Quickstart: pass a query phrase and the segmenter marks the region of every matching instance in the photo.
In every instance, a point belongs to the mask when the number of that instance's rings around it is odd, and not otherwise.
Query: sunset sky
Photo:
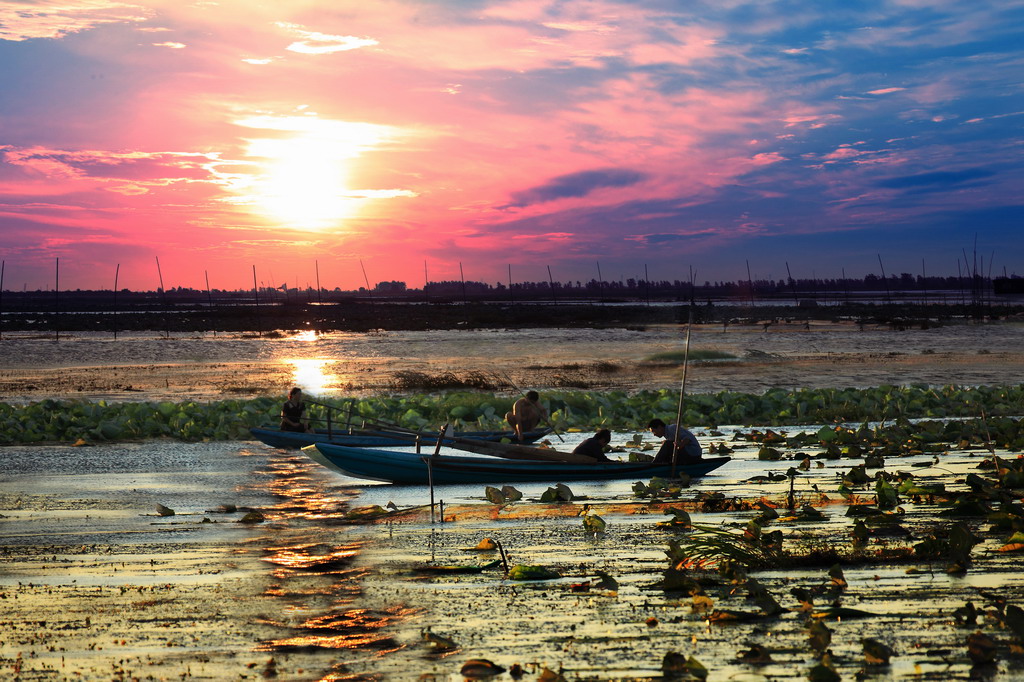
[[[113,287],[141,290],[158,287],[157,257],[166,287],[251,288],[254,266],[263,285],[314,286],[317,263],[323,287],[356,288],[388,279],[409,282],[468,279],[496,283],[524,280],[589,281],[636,278],[713,280],[760,278],[823,277],[880,274],[879,255],[887,273],[957,274],[958,260],[977,253],[992,274],[1024,274],[1024,0],[674,1],[299,0],[0,1],[0,247],[7,290],[51,289],[58,258],[61,289]]]

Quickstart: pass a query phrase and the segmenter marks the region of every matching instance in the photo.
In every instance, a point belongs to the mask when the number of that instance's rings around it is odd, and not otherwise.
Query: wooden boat
[[[320,464],[351,477],[408,485],[427,485],[431,476],[435,485],[456,484],[500,484],[518,482],[561,482],[615,480],[634,478],[671,477],[683,472],[693,478],[703,476],[730,461],[728,457],[709,458],[677,464],[674,473],[672,464],[657,464],[646,462],[572,462],[537,459],[506,459],[490,457],[420,454],[404,451],[357,448],[322,442],[303,448],[304,452]]]
[[[418,436],[423,447],[435,447],[438,433],[418,433],[409,431],[373,430],[362,430],[350,432],[343,430],[319,430],[315,433],[290,432],[267,426],[250,428],[250,432],[255,438],[272,447],[287,448],[299,448],[322,442],[333,443],[355,447],[381,447],[413,445]],[[460,441],[479,442],[499,442],[503,439],[514,440],[516,435],[511,431],[472,431],[468,432],[455,432],[454,437]],[[550,428],[524,432],[524,443],[532,443],[551,432]],[[446,438],[444,444],[451,445],[456,441]]]

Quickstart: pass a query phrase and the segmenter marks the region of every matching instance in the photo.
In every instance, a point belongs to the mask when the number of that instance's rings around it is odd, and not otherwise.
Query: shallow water
[[[356,394],[395,389],[399,372],[476,372],[503,390],[513,391],[507,375],[518,385],[538,388],[575,386],[625,389],[678,387],[679,368],[644,364],[644,360],[660,352],[683,350],[686,328],[678,326],[654,326],[644,329],[565,329],[389,331],[366,333],[301,333],[276,339],[236,335],[170,336],[137,333],[120,335],[81,333],[55,341],[6,333],[0,341],[5,367],[0,373],[0,400],[24,400],[52,386],[46,397],[67,393],[83,398],[148,399],[155,395],[172,399],[210,399],[224,394],[262,392],[283,393],[288,385],[298,384],[314,395]],[[739,391],[758,392],[776,387],[862,387],[883,384],[1013,384],[1024,382],[1019,323],[965,324],[901,331],[843,323],[818,322],[808,326],[780,322],[765,329],[760,325],[701,326],[693,329],[692,348],[733,354],[734,360],[692,363],[687,384],[689,392]],[[43,376],[55,368],[65,370],[66,377]]]
[[[803,616],[791,610],[774,618],[732,624],[710,623],[687,596],[663,592],[654,585],[668,565],[664,548],[680,531],[657,528],[665,506],[685,504],[695,523],[740,532],[753,511],[702,511],[697,496],[706,492],[783,504],[790,483],[750,481],[751,477],[788,470],[796,461],[762,462],[754,445],[737,442],[734,460],[664,505],[634,497],[631,482],[565,482],[579,498],[568,504],[540,504],[546,484],[517,484],[525,500],[500,508],[485,501],[483,486],[439,486],[434,494],[445,503],[445,523],[431,524],[424,508],[430,497],[426,487],[374,484],[345,478],[316,465],[299,452],[274,450],[254,443],[187,444],[158,442],[87,448],[0,448],[0,537],[3,563],[0,590],[23,603],[53,588],[67,599],[69,618],[82,618],[83,588],[106,590],[111,604],[117,604],[115,589],[171,590],[134,602],[142,610],[108,638],[157,637],[160,622],[189,623],[202,639],[189,647],[210,659],[205,668],[212,679],[234,678],[251,664],[279,679],[319,679],[325,675],[366,675],[365,679],[461,679],[458,670],[468,658],[488,658],[503,666],[564,668],[567,679],[659,679],[662,656],[671,651],[696,656],[711,672],[709,679],[803,679],[813,663]],[[1004,535],[985,533],[985,542],[974,549],[975,565],[963,576],[947,576],[942,565],[917,562],[846,567],[847,590],[828,592],[827,567],[758,571],[754,575],[787,610],[797,607],[791,588],[820,589],[822,607],[834,600],[876,614],[869,618],[830,623],[835,664],[845,679],[864,668],[859,639],[874,636],[897,649],[891,667],[868,671],[873,679],[966,679],[972,674],[963,639],[976,628],[955,626],[951,611],[970,600],[982,607],[993,591],[1019,604],[1024,596],[1018,558],[995,552]],[[847,543],[851,523],[836,491],[839,476],[861,460],[829,460],[797,476],[797,503],[810,502],[828,516],[822,523],[775,522],[791,546]],[[562,580],[517,584],[493,570],[474,575],[425,576],[412,570],[419,565],[480,564],[496,556],[465,551],[487,536],[502,542],[511,563],[541,564],[560,571]],[[917,467],[931,456],[888,459],[888,470],[913,470],[921,482],[942,481],[951,489],[963,489],[962,478],[989,453],[975,450],[949,452],[939,466]],[[726,583],[705,588],[717,608],[758,612],[742,591]],[[937,505],[904,503],[902,523],[917,536],[936,524]],[[371,525],[352,525],[346,516],[353,508],[390,503],[408,512]],[[448,655],[430,654],[419,639],[424,628],[455,640],[461,648]],[[758,666],[739,662],[736,655],[754,642],[771,650],[774,663]],[[595,589],[574,593],[572,585],[594,580],[599,569],[619,580],[617,594]],[[579,518],[586,504],[609,523],[603,536],[587,536]],[[261,509],[268,521],[251,527],[237,523],[246,507]],[[216,596],[241,579],[249,597],[224,601]],[[0,657],[10,660],[26,647],[14,637],[0,645]],[[1011,677],[1024,672],[1018,660],[1006,656],[996,669]],[[89,643],[61,630],[67,656]],[[157,669],[170,678],[185,666],[175,658]],[[552,444],[567,449],[589,434],[573,433]],[[57,665],[57,653],[37,652],[35,663]],[[157,502],[176,510],[175,517],[154,517]],[[94,677],[85,666],[83,679],[109,679],[98,666]],[[221,504],[236,504],[239,512],[211,513]],[[137,657],[155,655],[139,638]],[[49,628],[63,627],[61,619],[51,614]],[[703,443],[719,439],[697,430]]]

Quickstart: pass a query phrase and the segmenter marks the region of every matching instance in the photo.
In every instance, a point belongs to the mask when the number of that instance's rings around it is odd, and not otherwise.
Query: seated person
[[[596,461],[612,461],[605,455],[604,448],[610,443],[611,437],[611,432],[607,429],[600,429],[591,437],[583,441],[573,449],[573,454],[581,454],[592,458]]]
[[[546,410],[539,402],[539,394],[535,391],[531,390],[513,404],[512,410],[505,415],[506,420],[515,430],[517,440],[523,441],[523,433],[534,430],[542,419],[546,419]]]
[[[653,435],[666,439],[654,459],[654,463],[671,463],[673,459],[673,452],[678,442],[679,451],[675,461],[702,459],[702,449],[694,434],[684,428],[679,427],[675,424],[668,426],[660,419],[654,418],[649,422],[648,427]]]
[[[280,429],[283,431],[312,433],[314,431],[303,418],[303,414],[305,410],[301,388],[295,387],[290,390],[288,399],[284,404],[282,408]]]

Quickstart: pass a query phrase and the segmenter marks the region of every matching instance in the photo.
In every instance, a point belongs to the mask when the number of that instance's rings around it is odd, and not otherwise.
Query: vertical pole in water
[[[749,258],[746,261],[746,267],[748,276],[749,296],[749,300],[752,309],[754,306],[754,286],[751,274],[749,263]]]
[[[601,270],[599,261],[596,261],[598,275],[599,291],[599,295],[602,300],[604,298],[603,289],[603,277],[601,273]]]
[[[254,290],[254,297],[256,313],[258,337],[261,337],[261,330],[262,326],[260,318],[259,307],[258,285],[255,264],[252,267],[253,272]]]
[[[922,305],[927,304],[927,282],[925,266],[925,261],[922,257]]]
[[[209,282],[208,271],[204,270],[205,281],[208,299],[208,306],[210,313],[211,327],[212,327],[213,334],[216,338],[217,333],[216,326],[212,323],[213,313],[213,308],[212,293]]]
[[[514,301],[513,286],[512,277],[511,264],[508,264],[508,269],[509,291],[509,297],[510,303]]]
[[[428,289],[429,283],[429,277],[427,267],[427,262],[428,261],[424,260],[424,297],[425,301],[429,302],[429,293]]]
[[[645,284],[645,295],[646,303],[649,307],[650,303],[650,284],[649,280],[648,267],[646,262],[644,266],[645,274],[644,278]]]
[[[55,340],[59,342],[60,325],[59,314],[59,257],[55,259]]]
[[[887,296],[887,303],[891,304],[892,302],[890,290],[888,280],[887,280],[884,268],[880,254],[877,254],[880,266],[883,281],[885,284]]]
[[[432,459],[438,455],[448,428],[447,422],[441,429],[439,434],[438,434],[433,455],[424,458],[427,464],[428,480],[430,495],[431,522],[432,526],[435,522],[435,500],[433,479],[432,470]]]
[[[794,302],[799,306],[798,292],[797,294],[796,281],[792,277],[788,262],[787,260],[786,264],[787,274],[790,282],[794,297]]]
[[[315,260],[315,268],[317,287],[318,299],[318,303],[322,304],[322,290],[321,286],[319,273],[318,260]]]
[[[688,356],[690,344],[690,335],[693,317],[693,310],[691,306],[688,322],[684,350],[684,354],[683,371],[680,390],[680,396],[677,410],[676,429],[674,436],[672,455],[672,476],[675,477],[678,454],[679,431],[682,427],[682,422],[684,399],[688,365]]]
[[[115,271],[114,289],[113,296],[113,308],[114,330],[114,338],[116,341],[118,332],[117,323],[117,300],[118,290],[119,268],[119,264],[117,264]]]
[[[463,299],[464,304],[468,303],[466,284],[463,269],[463,265],[461,261],[459,263],[460,273],[460,277]]]
[[[555,291],[553,279],[550,266],[548,264],[547,269],[549,276],[549,282],[551,289],[551,294],[553,303],[555,300]]]
[[[2,324],[3,302],[3,284],[5,265],[5,261],[0,261],[0,339],[2,339]]]
[[[362,260],[360,258],[360,264],[364,278],[364,281],[366,285],[367,291],[370,297],[371,305],[373,304],[373,297],[365,267]]]
[[[165,337],[169,339],[169,321],[167,318],[167,305],[166,294],[162,277],[162,273],[158,256],[156,257],[156,263],[158,271],[158,276],[160,289],[161,299],[164,306],[165,325],[166,329]]]

